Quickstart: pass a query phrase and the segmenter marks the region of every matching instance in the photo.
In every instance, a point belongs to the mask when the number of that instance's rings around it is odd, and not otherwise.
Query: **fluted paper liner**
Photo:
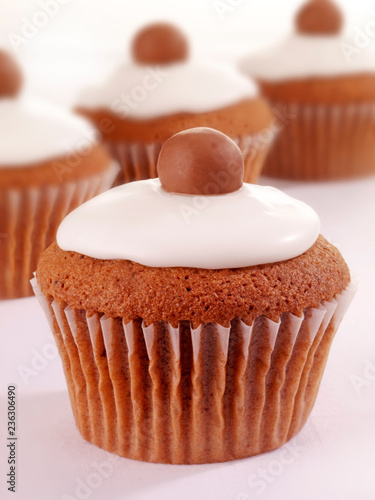
[[[332,340],[354,293],[352,285],[330,302],[323,302],[320,307],[307,309],[300,318],[284,312],[276,323],[261,315],[249,327],[240,320],[233,320],[228,328],[212,323],[202,325],[194,330],[188,321],[181,321],[177,329],[164,321],[145,326],[141,319],[125,324],[121,318],[110,318],[98,313],[90,315],[85,310],[74,310],[44,296],[33,278],[32,284],[53,331],[62,360],[74,415],[78,428],[85,439],[107,450],[129,458],[147,461],[179,464],[221,462],[250,456],[277,448],[294,436],[303,426],[314,404]]]
[[[121,171],[116,180],[115,185],[157,177],[157,162],[163,143],[159,142],[150,143],[134,142],[119,142],[107,141],[106,144],[112,157],[121,165]],[[235,138],[235,141],[243,153],[245,166],[244,182],[256,183],[260,175],[270,144],[264,142],[259,135],[247,135]]]
[[[294,180],[319,180],[346,179],[375,174],[375,103],[331,105],[323,105],[271,102],[273,108],[282,109],[285,116],[290,116],[289,123],[281,124],[282,128],[272,145],[264,166],[263,175]]]
[[[0,299],[8,299],[32,295],[30,281],[42,253],[54,240],[59,225],[66,215],[79,205],[110,187],[117,173],[118,167],[113,164],[110,169],[104,173],[71,182],[64,182],[54,186],[33,187],[22,189],[0,189],[1,226],[0,233]]]

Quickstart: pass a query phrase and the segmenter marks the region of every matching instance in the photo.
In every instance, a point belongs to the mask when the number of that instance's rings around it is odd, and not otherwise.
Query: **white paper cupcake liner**
[[[313,406],[332,340],[355,291],[352,285],[330,302],[323,302],[320,307],[307,309],[300,318],[288,313],[282,314],[276,323],[263,316],[257,317],[251,327],[238,320],[233,320],[228,328],[212,323],[193,329],[189,322],[181,321],[177,329],[164,321],[145,326],[141,319],[125,324],[121,318],[110,318],[98,313],[90,315],[85,310],[74,310],[43,295],[35,278],[32,284],[54,334],[62,360],[74,414],[78,428],[85,439],[107,450],[129,458],[146,461],[180,464],[218,462],[246,457],[274,449],[286,442],[302,428]]]
[[[106,173],[71,182],[66,182],[51,186],[46,186],[18,189],[0,189],[0,204],[2,211],[0,218],[0,299],[8,299],[32,295],[30,281],[42,253],[54,240],[59,224],[68,213],[81,204],[96,195],[108,189],[117,175],[118,167],[114,164]]]
[[[271,102],[272,108],[282,109],[284,114],[293,117],[288,124],[283,124],[281,129],[272,146],[264,165],[263,174],[267,176],[298,180],[321,180],[344,179],[358,177],[375,174],[375,103],[336,105],[320,105],[292,103]]]
[[[157,162],[163,143],[159,142],[149,143],[133,142],[117,142],[107,141],[106,144],[112,157],[121,165],[121,172],[115,182],[115,185],[157,177]],[[245,136],[240,136],[234,139],[244,155],[245,170],[244,181],[251,183],[256,183],[260,175],[270,144],[264,142],[263,138],[259,135],[247,135]]]
[[[124,142],[115,142],[107,141],[106,144],[112,157],[120,164],[121,171],[116,180],[117,185],[135,181],[157,177],[157,162],[160,151],[162,147],[162,143],[158,142],[148,144],[139,142],[138,143]]]

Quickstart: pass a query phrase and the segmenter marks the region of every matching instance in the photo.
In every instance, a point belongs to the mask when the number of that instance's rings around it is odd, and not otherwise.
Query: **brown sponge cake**
[[[64,156],[32,163],[27,165],[9,166],[5,165],[1,167],[0,178],[0,189],[13,189],[25,188],[33,186],[55,186],[64,183],[74,182],[86,179],[87,177],[105,174],[111,167],[111,159],[103,146],[99,144],[93,144],[89,151],[84,154],[77,154],[77,160],[72,161],[69,155]]]
[[[263,80],[259,82],[264,95],[269,99],[276,102],[314,104],[328,104],[332,105],[375,102],[375,74],[366,73],[357,75],[350,75],[322,78],[308,78],[296,80],[287,80],[277,83],[277,84]]]
[[[350,282],[350,275],[347,265],[337,249],[320,236],[314,246],[302,255],[294,259],[274,264],[235,269],[211,270],[188,268],[151,268],[130,261],[94,259],[74,252],[63,251],[54,243],[42,256],[37,272],[38,282],[43,293],[52,300],[68,304],[72,308],[99,312],[109,317],[121,317],[127,323],[141,318],[147,325],[160,321],[166,321],[176,327],[180,320],[191,321],[194,327],[200,324],[213,322],[227,327],[233,319],[238,318],[250,326],[257,316],[265,316],[274,321],[285,311],[300,316],[305,309],[318,306],[323,301],[330,301],[344,290]]]
[[[156,119],[134,120],[122,118],[108,110],[90,110],[81,108],[77,110],[95,123],[103,123],[103,119],[114,125],[108,128],[107,138],[112,141],[119,141],[125,136],[131,141],[143,141],[147,143],[151,143],[156,141],[165,142],[168,138],[181,131],[198,126],[205,126],[219,130],[234,139],[243,135],[245,130],[251,134],[256,134],[262,129],[270,126],[273,115],[265,99],[259,98],[255,99],[248,99],[222,109],[198,114],[184,113],[178,113],[171,116],[164,116]]]

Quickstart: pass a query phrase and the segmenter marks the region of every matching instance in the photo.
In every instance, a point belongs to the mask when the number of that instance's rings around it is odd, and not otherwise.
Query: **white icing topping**
[[[274,188],[247,184],[234,193],[216,196],[195,196],[171,194],[163,190],[158,179],[152,179],[119,186],[96,197],[82,205],[67,216],[58,229],[57,244],[64,250],[77,252],[97,259],[120,259],[131,260],[150,267],[192,267],[214,269],[243,267],[280,261],[296,257],[311,248],[320,233],[320,220],[312,208]]]
[[[280,80],[292,78],[300,78],[354,74],[365,72],[375,73],[375,51],[369,48],[363,49],[356,48],[353,41],[341,35],[321,36],[314,36],[295,34],[285,39],[278,45],[270,48],[262,53],[244,59],[240,64],[243,71],[254,77],[266,80]]]
[[[5,166],[20,167],[25,167],[36,162],[61,157],[76,151],[88,144],[96,143],[98,138],[96,130],[91,126],[89,122],[77,115],[49,104],[25,99],[0,99],[0,168]]]
[[[258,95],[258,89],[255,83],[248,80],[233,66],[217,62],[199,62],[191,60],[186,62],[168,65],[146,66],[130,63],[121,67],[103,87],[86,91],[81,97],[78,106],[95,109],[101,108],[110,109],[124,118],[141,119],[147,119],[182,112],[201,113],[210,111],[228,106],[247,98],[252,98]]]

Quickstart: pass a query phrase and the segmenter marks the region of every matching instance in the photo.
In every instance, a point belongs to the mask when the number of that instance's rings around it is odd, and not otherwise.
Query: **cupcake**
[[[241,152],[234,142],[222,133],[208,128],[196,128],[176,134],[163,145],[158,162],[159,179],[150,179],[116,187],[91,200],[71,213],[60,225],[56,242],[46,250],[39,263],[33,285],[51,326],[62,359],[74,415],[78,428],[85,439],[109,451],[125,457],[146,461],[179,464],[219,462],[247,457],[277,448],[299,432],[313,407],[332,340],[353,294],[349,270],[339,251],[319,234],[319,218],[311,208],[273,188],[242,183],[244,165]]]
[[[145,27],[134,38],[131,49],[132,61],[125,64],[116,71],[105,85],[100,88],[85,91],[78,103],[78,111],[93,121],[99,129],[105,128],[104,137],[110,151],[123,168],[116,184],[157,177],[157,159],[163,143],[174,134],[188,128],[206,126],[220,130],[231,137],[239,146],[244,154],[246,182],[256,182],[273,136],[271,127],[273,116],[267,104],[258,94],[258,88],[254,82],[248,80],[232,66],[214,61],[205,62],[189,57],[188,43],[184,35],[174,26],[161,23]]]
[[[343,17],[337,6],[329,0],[310,0],[296,15],[296,33],[289,37],[280,44],[257,56],[246,59],[242,64],[242,69],[258,81],[265,97],[287,117],[288,123],[280,124],[281,131],[276,138],[265,164],[263,174],[286,179],[311,180],[347,179],[375,173],[375,55],[373,49],[359,50],[353,46],[353,42],[342,33]]]
[[[40,255],[54,240],[58,226],[67,214],[81,203],[110,187],[117,172],[105,148],[98,143],[98,135],[92,126],[83,118],[50,106],[18,96],[22,83],[22,76],[14,61],[5,53],[0,52],[0,299],[8,299],[32,295],[30,280],[36,268]]]

